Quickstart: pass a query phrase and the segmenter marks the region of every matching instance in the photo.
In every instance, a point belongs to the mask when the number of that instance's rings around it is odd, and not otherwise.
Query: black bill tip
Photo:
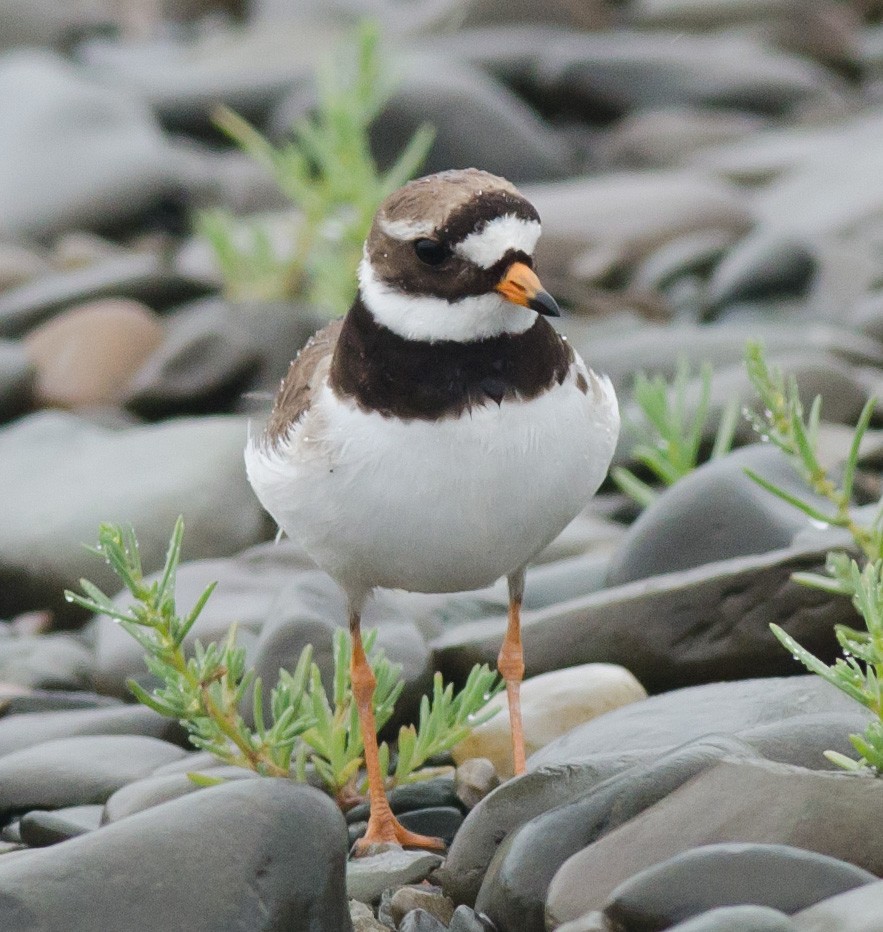
[[[536,312],[545,316],[556,317],[561,316],[559,307],[553,296],[544,290],[541,290],[528,300],[528,306]]]

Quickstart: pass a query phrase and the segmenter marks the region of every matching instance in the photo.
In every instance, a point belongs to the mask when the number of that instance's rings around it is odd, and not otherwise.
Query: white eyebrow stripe
[[[456,245],[455,250],[459,255],[484,269],[492,268],[509,251],[517,251],[532,255],[541,232],[541,227],[538,221],[525,219],[512,214],[507,214],[490,220],[480,231],[468,235],[464,240]]]
[[[423,237],[428,237],[434,233],[434,228],[432,224],[425,221],[409,220],[390,220],[386,218],[380,218],[379,225],[383,232],[392,238],[405,241]]]

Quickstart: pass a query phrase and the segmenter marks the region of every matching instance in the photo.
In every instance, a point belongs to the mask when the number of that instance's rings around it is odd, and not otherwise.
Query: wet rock
[[[131,932],[143,929],[146,915],[154,928],[186,928],[192,932],[216,932],[221,929],[262,927],[302,932],[312,929],[349,931],[351,927],[344,888],[345,830],[339,811],[323,793],[283,780],[261,779],[208,788],[186,799],[172,801],[61,845],[1,860],[0,869],[0,923],[6,928],[39,928],[48,932],[85,932],[99,927]],[[70,902],[88,902],[89,909],[72,915]],[[137,850],[139,868],[136,876],[131,869],[131,856]],[[175,870],[169,870],[170,850],[175,853]]]
[[[447,778],[436,778],[398,786],[389,791],[388,798],[393,813],[398,814],[436,807],[458,807],[459,803],[453,781]],[[350,823],[367,820],[369,813],[369,805],[365,803],[351,808],[346,815],[347,822]]]
[[[816,263],[812,252],[805,244],[792,240],[779,240],[771,249],[769,243],[756,243],[753,249],[740,249],[723,261],[716,269],[708,287],[707,302],[714,307],[745,301],[786,296],[803,296],[809,289],[813,277],[816,272]]]
[[[19,829],[22,841],[30,847],[46,847],[95,830],[100,826],[103,807],[99,805],[85,805],[64,808],[53,811],[32,810],[21,817]]]
[[[793,918],[793,929],[797,932],[826,932],[835,928],[840,932],[874,932],[883,908],[883,881],[879,881],[822,901],[796,914]]]
[[[873,778],[860,775],[816,771],[763,761],[743,760],[721,762],[563,863],[552,882],[547,901],[548,920],[558,924],[602,907],[617,886],[637,872],[697,846],[725,842],[744,842],[793,846],[848,861],[875,874],[883,864],[883,847],[862,831],[863,814],[883,789]],[[859,835],[865,839],[859,850],[854,841]]]
[[[619,752],[613,751],[596,755],[577,766],[570,765],[545,767],[505,783],[479,803],[470,813],[449,851],[445,864],[434,875],[456,903],[474,904],[487,869],[498,847],[505,837],[537,815],[578,798],[612,776],[649,757],[646,751]]]
[[[582,663],[609,662],[625,665],[650,693],[717,679],[790,674],[796,670],[792,658],[777,645],[768,625],[775,620],[808,649],[830,661],[837,653],[830,627],[835,623],[854,624],[854,610],[843,599],[825,595],[791,581],[795,571],[821,572],[829,545],[814,543],[756,556],[745,556],[634,582],[539,611],[523,613],[522,634],[528,676]],[[437,667],[449,678],[465,677],[475,662],[494,664],[506,629],[505,616],[491,620],[463,623],[433,641]]]
[[[168,719],[142,705],[114,705],[107,707],[31,712],[5,715],[0,721],[0,754],[7,754],[49,741],[72,736],[125,735],[135,735],[180,743],[183,739],[181,727],[173,720]]]
[[[530,755],[575,726],[623,705],[646,697],[646,691],[627,669],[609,664],[587,664],[554,671],[526,679],[521,687],[521,703],[526,753]],[[460,763],[472,757],[484,757],[491,760],[497,772],[505,779],[513,775],[511,733],[506,694],[501,692],[488,705],[487,710],[496,709],[498,713],[487,722],[474,728],[466,739],[453,749],[454,761]]]
[[[409,830],[419,834],[442,839],[446,846],[450,845],[463,822],[463,814],[458,807],[442,806],[411,810],[400,815],[399,820]]]
[[[174,270],[165,256],[148,253],[128,253],[101,261],[87,267],[52,273],[0,294],[0,336],[21,336],[38,323],[72,305],[108,298],[126,298],[144,303],[159,310],[209,290],[206,283]]]
[[[68,408],[118,403],[127,385],[149,356],[161,343],[164,332],[162,323],[147,306],[127,300],[105,300],[71,308],[32,330],[25,339],[26,350],[37,371],[35,397],[41,405]]]
[[[782,725],[792,720],[797,728],[805,727],[812,718],[841,714],[850,717],[852,730],[863,731],[868,721],[868,715],[847,696],[817,677],[805,676],[744,680],[728,683],[712,683],[670,692],[624,707],[574,729],[532,757],[529,764],[532,769],[578,761],[608,752],[613,742],[620,751],[670,748],[698,738],[707,733],[742,735],[771,726]],[[829,735],[830,746],[848,754],[849,747],[845,735]],[[804,767],[829,767],[824,759],[816,759],[810,754],[800,762]],[[795,749],[803,739],[799,733],[795,736]],[[814,743],[804,746],[814,754]]]
[[[94,542],[100,521],[131,522],[137,530],[145,572],[161,567],[176,515],[186,514],[188,527],[184,547],[185,559],[232,553],[264,537],[264,516],[246,480],[242,463],[246,424],[238,418],[181,419],[155,426],[110,431],[64,413],[45,413],[29,416],[0,431],[0,510],[5,515],[0,532],[0,615],[46,607],[63,617],[82,616],[63,599],[64,588],[75,588],[83,576],[112,591],[119,585],[113,573],[81,545]]]
[[[366,904],[356,900],[349,900],[350,915],[353,925],[353,932],[387,932],[389,927],[378,921],[374,916],[373,910]]]
[[[467,809],[472,809],[501,783],[500,778],[492,762],[486,758],[467,758],[458,765],[455,776],[457,797]]]
[[[543,932],[545,904],[550,883],[560,867],[570,857],[660,800],[721,759],[756,756],[751,748],[739,741],[723,737],[707,737],[678,748],[646,764],[640,763],[592,788],[581,797],[536,816],[505,838],[491,861],[475,903],[477,911],[486,913],[504,930],[517,928],[526,932]],[[466,843],[474,846],[476,840],[467,838]]]
[[[347,864],[346,886],[348,896],[365,903],[378,902],[383,891],[390,887],[396,887],[424,880],[443,860],[440,856],[424,851],[408,851],[400,849],[392,849],[378,854],[351,860]]]
[[[4,718],[20,714],[37,712],[42,713],[60,711],[67,711],[87,709],[120,708],[123,704],[117,699],[80,689],[73,691],[50,689],[22,689],[15,686],[0,687],[0,706]]]
[[[489,932],[491,926],[487,923],[482,922],[481,918],[470,908],[466,905],[462,905],[457,907],[453,914],[451,921],[448,927],[448,932]]]
[[[664,492],[631,526],[609,566],[607,582],[610,587],[667,573],[676,572],[744,555],[764,553],[788,547],[797,533],[813,526],[805,514],[770,493],[747,476],[745,470],[749,468],[792,494],[811,501],[823,510],[830,506],[810,494],[790,462],[780,450],[768,444],[754,444],[702,465]]]
[[[176,181],[176,156],[145,104],[118,88],[93,83],[62,59],[45,52],[19,51],[7,55],[0,66],[0,120],[7,130],[0,142],[0,229],[12,235],[42,236],[70,228],[112,223],[132,217],[154,205],[174,189]],[[22,108],[19,101],[26,98],[30,106]]]
[[[66,690],[86,689],[90,686],[93,663],[92,653],[81,639],[65,635],[19,636],[5,636],[0,628],[0,683],[14,684],[31,689]]]
[[[626,927],[667,927],[717,907],[742,904],[766,906],[790,915],[819,901],[876,881],[875,875],[838,859],[779,844],[729,844],[706,845],[686,851],[641,872],[630,878],[613,891],[603,911],[610,923]]]
[[[0,811],[6,813],[35,808],[50,808],[103,802],[121,786],[148,775],[155,768],[169,761],[181,758],[186,753],[176,746],[154,738],[125,735],[80,736],[47,741],[0,756],[0,778],[2,785],[0,796]]]

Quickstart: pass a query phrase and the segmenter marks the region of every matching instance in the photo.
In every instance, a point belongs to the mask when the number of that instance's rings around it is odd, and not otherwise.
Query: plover
[[[378,841],[410,846],[436,846],[439,841],[409,832],[392,816],[379,767],[372,700],[375,683],[360,638],[360,614],[375,587],[435,593],[482,588],[505,576],[509,587],[508,627],[497,662],[507,687],[516,774],[526,766],[518,691],[524,670],[519,618],[527,565],[586,505],[606,475],[620,428],[617,402],[609,379],[595,375],[547,321],[560,313],[533,270],[533,254],[541,231],[538,213],[509,181],[471,168],[444,172],[413,181],[389,196],[376,212],[358,271],[358,295],[346,316],[316,333],[289,367],[262,435],[249,440],[246,452],[247,475],[261,503],[284,531],[342,586],[348,598],[353,692],[359,711],[369,789],[370,821],[360,849]]]

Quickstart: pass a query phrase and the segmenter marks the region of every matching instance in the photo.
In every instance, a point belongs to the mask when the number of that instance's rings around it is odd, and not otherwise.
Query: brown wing
[[[340,334],[343,323],[341,319],[333,322],[312,336],[292,363],[276,397],[265,431],[265,438],[270,445],[274,445],[280,438],[286,435],[292,424],[296,423],[310,407],[315,387],[326,371]]]

